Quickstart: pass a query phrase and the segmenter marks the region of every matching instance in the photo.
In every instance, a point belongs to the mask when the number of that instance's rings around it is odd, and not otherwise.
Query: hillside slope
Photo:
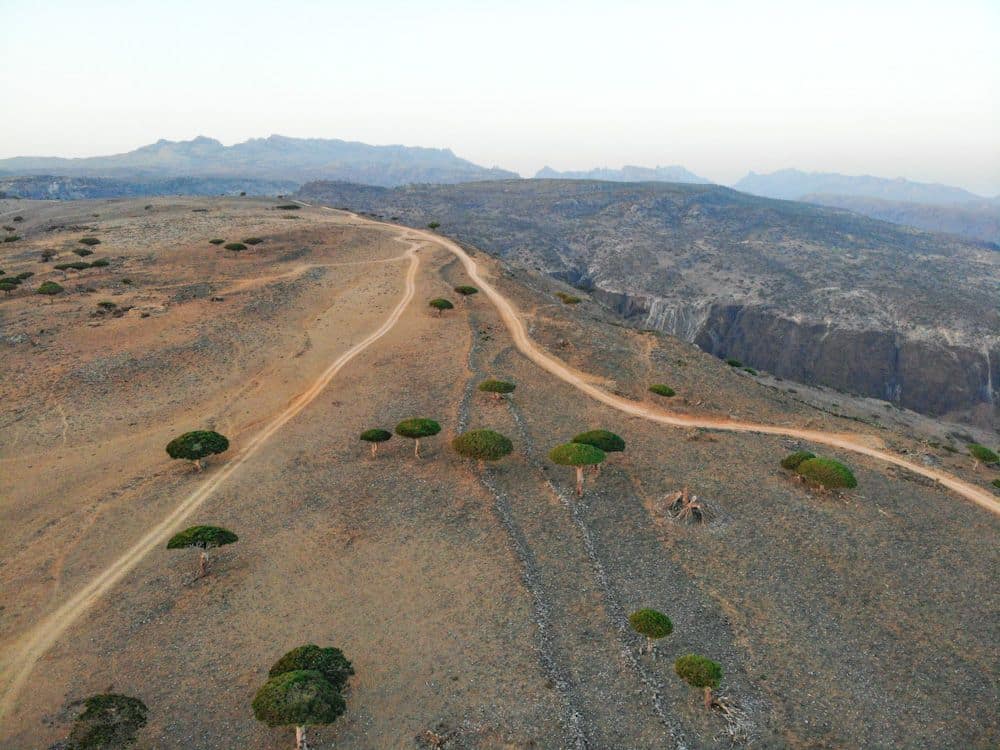
[[[641,328],[655,328],[693,342],[715,355],[734,358],[779,376],[872,396],[933,415],[953,414],[991,427],[1000,424],[1000,404],[995,384],[1000,383],[1000,309],[996,303],[1000,272],[1000,253],[950,237],[921,233],[845,212],[798,203],[763,199],[715,186],[527,180],[451,186],[423,186],[386,190],[331,183],[308,184],[298,194],[305,199],[373,212],[420,226],[436,220],[446,233],[521,266],[555,276],[594,293]]]
[[[192,582],[194,556],[152,545],[108,593],[63,629],[0,726],[0,747],[44,747],[65,736],[76,699],[109,688],[143,698],[151,711],[138,748],[289,746],[290,733],[254,722],[248,704],[276,656],[303,641],[342,646],[355,665],[346,715],[332,727],[312,730],[318,747],[428,748],[429,730],[455,748],[727,748],[742,736],[763,747],[863,746],[988,748],[998,742],[995,628],[998,517],[926,480],[868,458],[776,437],[663,427],[588,398],[520,353],[496,308],[479,294],[439,318],[425,303],[470,280],[453,254],[406,231],[315,208],[281,212],[265,200],[161,200],[20,204],[24,239],[1,249],[4,269],[59,281],[67,291],[50,299],[23,290],[3,299],[5,407],[0,451],[1,591],[0,686],[19,642],[192,493],[228,474],[187,522],[219,523],[239,533],[240,541],[216,555],[211,576]],[[991,476],[919,432],[836,417],[666,335],[630,330],[587,294],[574,306],[559,302],[560,282],[474,254],[479,270],[521,313],[533,341],[610,393],[655,408],[663,402],[646,390],[652,381],[672,384],[671,412],[858,434],[985,488]],[[615,430],[628,442],[575,501],[571,471],[546,460],[550,447],[595,426]],[[777,467],[785,452],[806,446],[851,463],[861,486],[844,496],[813,492]],[[213,426],[231,437],[234,446],[200,474],[167,459],[161,446],[179,430]],[[673,658],[693,650],[724,664],[722,693],[739,714],[711,711],[673,674]],[[357,434],[417,414],[440,419],[444,433],[425,441],[421,460],[396,436],[373,461]],[[448,449],[449,439],[470,427],[492,427],[512,437],[514,454],[481,470]],[[37,259],[44,247],[70,255],[83,231],[102,239],[96,249],[112,266],[66,277]],[[676,629],[649,657],[625,615],[649,605],[670,614]],[[664,497],[686,484],[714,511],[704,528],[668,521]],[[514,396],[498,404],[475,389],[489,375],[516,382]],[[305,393],[313,399],[266,442],[255,441]],[[208,244],[208,238],[263,238],[238,256]],[[318,393],[316,381],[351,350],[358,354]],[[99,301],[112,301],[124,314],[100,313]]]
[[[333,139],[304,139],[273,135],[267,138],[256,138],[227,147],[217,140],[201,136],[188,141],[161,140],[127,153],[87,158],[21,157],[0,160],[0,174],[111,177],[126,180],[178,177],[234,177],[301,182],[318,179],[337,179],[377,185],[398,185],[416,182],[441,183],[510,178],[518,175],[501,169],[486,169],[454,155],[450,150],[393,145],[379,146]]]
[[[734,189],[758,196],[790,200],[799,200],[809,194],[831,194],[908,202],[936,204],[957,203],[982,200],[980,196],[963,189],[945,185],[915,182],[901,178],[891,179],[865,175],[857,176],[832,173],[806,172],[795,169],[786,169],[766,174],[750,173],[733,185]]]
[[[709,184],[710,181],[703,178],[678,165],[664,166],[658,166],[653,168],[630,165],[626,165],[619,169],[603,168],[596,168],[584,171],[558,171],[546,166],[535,174],[535,179],[584,179],[621,182],[635,182],[654,181],[678,183]]]

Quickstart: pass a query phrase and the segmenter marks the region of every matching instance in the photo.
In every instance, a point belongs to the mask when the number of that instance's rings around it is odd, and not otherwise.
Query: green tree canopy
[[[232,242],[224,245],[225,249],[230,251],[239,252],[247,249],[247,246],[245,244],[238,242]]]
[[[225,243],[225,240],[220,238],[209,239],[209,243],[215,245],[221,245]]]
[[[341,691],[355,671],[351,663],[339,648],[331,647],[322,648],[312,643],[294,648],[281,657],[271,668],[268,677],[273,678],[291,671],[311,670],[319,672],[337,691]]]
[[[302,727],[334,723],[346,710],[345,701],[336,689],[318,670],[295,670],[280,674],[268,680],[259,690],[253,699],[252,706],[256,718],[271,727],[284,726]]]
[[[386,430],[378,428],[372,428],[361,433],[360,438],[363,441],[375,443],[385,442],[391,439],[392,433]]]
[[[36,291],[36,293],[46,295],[55,295],[64,291],[63,287],[54,281],[44,281]]]
[[[826,458],[814,457],[803,461],[796,467],[796,471],[803,477],[827,489],[833,489],[844,488],[848,489],[857,487],[857,480],[849,468],[836,460]]]
[[[968,445],[968,451],[976,460],[985,464],[992,464],[1000,462],[1000,456],[995,452],[986,446],[976,443],[972,443]]]
[[[621,452],[625,450],[625,440],[616,434],[606,430],[598,429],[578,434],[572,439],[572,443],[589,445],[598,448],[606,453],[617,452]]]
[[[437,298],[430,300],[428,304],[438,312],[438,316],[443,311],[453,309],[453,303],[446,299],[442,298]]]
[[[671,634],[673,630],[673,625],[670,619],[664,614],[654,609],[644,608],[633,612],[629,617],[630,624],[636,632],[649,638],[658,639],[665,637]]]
[[[453,449],[461,455],[480,461],[496,461],[510,454],[514,448],[511,440],[499,433],[488,429],[479,429],[467,432],[455,438],[452,442]]]
[[[693,687],[702,688],[717,688],[723,676],[721,665],[712,660],[697,654],[689,654],[679,657],[675,662],[675,670],[679,677]]]
[[[577,467],[588,465],[595,465],[605,461],[605,452],[594,446],[586,444],[571,442],[553,448],[549,453],[549,457],[552,462],[561,465]]]
[[[251,246],[263,243],[263,239],[256,237],[251,237],[243,240],[242,242],[247,245]]]
[[[73,250],[74,254],[78,255],[80,257],[84,257],[88,256],[93,255],[94,251],[87,248],[78,248]]]
[[[665,397],[672,397],[677,394],[674,389],[664,384],[655,384],[650,386],[649,387],[649,391],[657,395]]]
[[[478,390],[494,394],[498,397],[502,395],[511,393],[516,389],[516,385],[512,382],[490,378],[479,383]]]
[[[76,719],[65,744],[60,746],[68,750],[114,750],[128,747],[136,742],[138,732],[147,722],[148,709],[142,701],[136,698],[119,694],[108,693],[91,696],[83,702],[84,710]]]
[[[169,442],[165,450],[172,459],[184,459],[194,461],[197,467],[201,468],[201,460],[207,456],[224,452],[229,449],[229,442],[226,437],[214,431],[198,430],[185,433]]]
[[[79,243],[88,246],[94,246],[102,243],[97,237],[89,237],[84,237],[78,240]]]
[[[815,454],[808,451],[798,451],[790,454],[780,461],[780,465],[787,470],[796,470],[800,464],[805,461],[816,457]]]
[[[396,427],[395,431],[397,435],[409,438],[415,440],[414,449],[414,455],[419,457],[419,448],[421,439],[438,434],[441,430],[440,424],[432,419],[422,418],[410,418],[399,423]]]
[[[221,547],[238,541],[238,536],[229,530],[215,526],[198,525],[190,527],[174,535],[167,543],[167,549],[196,548],[205,549]]]
[[[462,285],[454,287],[454,291],[459,294],[463,296],[470,296],[478,293],[479,289],[473,286]]]

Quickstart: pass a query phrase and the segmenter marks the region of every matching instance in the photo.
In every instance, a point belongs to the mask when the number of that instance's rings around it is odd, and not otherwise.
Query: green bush
[[[5,279],[0,282],[0,290],[9,295],[13,291],[18,288],[18,283],[9,279]]]
[[[361,433],[360,439],[364,441],[377,443],[387,441],[392,438],[392,433],[386,430],[378,428],[372,428]]]
[[[550,460],[556,464],[576,467],[581,466],[599,464],[605,460],[605,453],[600,449],[591,445],[576,443],[568,443],[553,448],[549,454]]]
[[[108,267],[110,264],[109,260],[103,258],[94,260],[90,263],[90,267],[95,268],[99,268]]]
[[[98,307],[107,310],[113,309],[117,306],[115,302],[111,301],[99,301],[97,304]]]
[[[48,262],[55,258],[57,254],[55,250],[50,249],[46,249],[41,252],[41,262]]]
[[[224,245],[225,249],[236,252],[240,252],[247,249],[247,247],[245,244],[238,242],[232,242]]]
[[[1000,456],[995,452],[987,447],[977,443],[972,443],[967,446],[970,455],[978,461],[985,464],[994,464],[1000,462]]]
[[[252,246],[260,244],[263,242],[263,239],[256,237],[251,237],[241,241],[246,245]]]
[[[9,242],[7,243],[18,241],[22,238],[21,237],[17,235],[9,235],[4,237],[4,242]]]
[[[67,268],[80,271],[93,267],[91,263],[83,261],[77,261],[67,264],[65,264]]]
[[[579,303],[583,300],[579,297],[565,292],[559,291],[554,294],[558,298],[565,304],[570,305],[574,305]]]
[[[337,691],[341,691],[355,671],[351,663],[345,656],[341,649],[333,647],[320,648],[312,643],[294,648],[279,659],[269,670],[269,679],[289,672],[307,670],[319,672]]]
[[[433,221],[427,224],[428,228],[435,230],[440,227],[440,223],[435,221]]]
[[[992,480],[992,485],[996,488],[1000,489],[1000,478]]]
[[[213,245],[221,245],[225,243],[225,240],[220,238],[209,239],[209,243]]]
[[[824,458],[814,457],[803,461],[796,467],[796,471],[805,478],[827,489],[845,488],[849,489],[857,487],[857,480],[849,468],[836,460]]]
[[[221,453],[229,449],[229,442],[226,437],[214,431],[198,430],[185,433],[169,442],[165,450],[172,459],[184,459],[193,461],[198,469],[202,469],[200,461],[210,455]]]
[[[252,701],[252,708],[256,719],[271,727],[284,726],[302,727],[332,723],[346,711],[345,701],[333,685],[328,682],[320,671],[312,670],[296,670],[283,673],[268,680],[259,690]]]
[[[431,300],[430,300],[428,304],[437,311],[439,316],[443,311],[453,309],[454,305],[449,300],[442,298],[436,298]]]
[[[36,293],[46,295],[55,295],[64,291],[63,287],[54,281],[44,281],[36,291]]]
[[[276,206],[277,209],[282,210],[300,210],[301,206],[297,204],[293,204],[289,203],[290,204],[283,204]],[[242,192],[241,195],[245,195]]]
[[[728,358],[724,360],[728,366],[739,368],[743,366],[742,362],[740,360],[733,358]]]
[[[68,263],[60,263],[53,266],[55,270],[65,271],[71,268],[72,264]]]
[[[649,391],[657,395],[668,397],[672,397],[676,395],[675,390],[664,384],[655,384],[650,386],[649,387]]]
[[[683,680],[694,687],[707,687],[716,688],[721,680],[723,675],[721,665],[711,659],[695,654],[690,654],[679,657],[675,662],[675,671]]]
[[[88,246],[95,246],[101,244],[101,240],[95,237],[91,237],[87,236],[89,237],[84,237],[78,240],[79,243]]]
[[[94,251],[87,248],[78,248],[72,251],[76,254],[81,257],[85,257],[93,254]]]
[[[578,434],[572,439],[571,443],[585,444],[595,447],[607,453],[624,451],[626,446],[624,439],[612,432],[598,429]]]
[[[759,374],[754,368],[750,367],[742,367],[743,370],[751,375],[756,376]]]
[[[471,286],[462,285],[454,287],[454,291],[459,294],[463,296],[470,296],[478,293],[478,288]]]
[[[131,285],[134,283],[132,279],[125,277],[120,280],[120,282],[124,285]]]
[[[648,651],[652,653],[655,640],[663,638],[671,634],[673,630],[673,625],[670,619],[665,614],[653,609],[645,608],[636,611],[629,615],[629,623],[636,632],[646,637]]]
[[[113,750],[128,747],[136,742],[138,732],[147,722],[148,709],[140,699],[118,694],[98,694],[84,700],[84,711],[76,718],[66,743],[58,745],[66,750]]]
[[[797,451],[785,457],[780,463],[783,469],[792,470],[797,469],[802,462],[817,457],[812,452],[806,451]]]
[[[28,279],[35,275],[33,271],[25,271],[18,274],[14,277],[19,281],[23,281]]]
[[[24,221],[23,216],[19,215],[13,217],[13,222],[17,223],[22,222]]]
[[[493,394],[498,398],[503,395],[512,393],[516,389],[516,385],[512,382],[495,379],[490,378],[481,382],[477,387],[479,391]]]
[[[496,461],[510,454],[514,448],[511,440],[499,433],[488,429],[479,429],[467,432],[455,438],[452,442],[453,449],[460,455],[480,461]]]

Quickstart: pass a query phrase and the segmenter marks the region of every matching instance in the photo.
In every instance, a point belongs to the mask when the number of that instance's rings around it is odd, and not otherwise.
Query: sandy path
[[[791,437],[850,451],[902,467],[917,474],[930,478],[995,514],[1000,515],[1000,503],[991,492],[964,481],[948,473],[920,465],[872,445],[877,438],[858,434],[823,431],[715,418],[680,415],[633,402],[611,394],[590,382],[587,376],[572,369],[537,346],[529,337],[519,315],[511,302],[481,276],[476,262],[456,243],[444,237],[423,230],[407,229],[409,235],[415,234],[450,251],[461,261],[468,275],[484,292],[497,308],[518,350],[540,367],[585,393],[592,398],[627,414],[672,426],[701,428],[733,432],[765,434]],[[398,225],[373,221],[356,216],[359,221],[399,229]]]
[[[409,258],[404,293],[390,315],[378,329],[342,354],[304,391],[262,429],[243,444],[242,448],[213,475],[189,495],[120,557],[56,610],[23,636],[2,665],[2,695],[0,699],[0,721],[14,707],[19,692],[31,674],[38,660],[70,626],[139,563],[145,555],[163,544],[170,534],[209,498],[218,487],[241,468],[271,437],[312,402],[321,393],[344,366],[390,331],[398,321],[415,294],[415,281],[419,263],[415,250],[425,241],[402,233],[397,238],[409,244],[409,249],[400,258]]]

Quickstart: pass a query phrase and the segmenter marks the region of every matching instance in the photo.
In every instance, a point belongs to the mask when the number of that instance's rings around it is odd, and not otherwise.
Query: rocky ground
[[[994,747],[997,743],[997,518],[917,477],[847,454],[861,486],[846,495],[818,494],[791,480],[776,462],[797,445],[778,438],[669,429],[619,414],[547,375],[516,352],[491,305],[480,294],[438,319],[425,303],[466,279],[449,253],[423,249],[415,299],[397,326],[347,366],[321,395],[226,481],[189,522],[223,524],[241,539],[216,555],[211,576],[194,582],[195,556],[162,549],[153,552],[46,653],[0,733],[1,747],[46,748],[68,732],[71,702],[109,688],[143,698],[151,711],[138,747],[290,747],[291,731],[268,729],[254,721],[248,704],[274,658],[301,642],[341,646],[355,664],[346,714],[336,725],[311,732],[316,747],[452,748]],[[202,475],[168,459],[162,447],[177,431],[210,426],[245,442],[343,352],[381,324],[402,293],[405,267],[395,232],[318,209],[283,211],[263,199],[0,203],[0,213],[23,215],[23,240],[0,246],[4,271],[37,273],[0,305],[4,441],[0,450],[0,633],[0,654],[231,458],[223,454]],[[586,296],[577,306],[559,302],[557,282],[475,257],[526,316],[535,341],[624,396],[646,401],[652,381],[675,387],[671,409],[866,433],[986,486],[995,476],[944,446],[964,444],[931,422],[861,419],[871,406],[839,397],[835,405],[735,369],[669,336],[635,331]],[[550,447],[594,426],[615,430],[629,443],[574,500],[571,471],[547,462]],[[672,659],[691,650],[713,657],[726,669],[721,694],[732,712],[711,711],[673,674]],[[443,434],[425,441],[422,460],[397,436],[372,460],[356,434],[418,414],[440,420]],[[513,439],[515,454],[481,470],[447,447],[455,433],[490,426]],[[85,234],[101,238],[94,252],[112,265],[66,278],[37,258],[48,247],[67,257]],[[650,657],[626,624],[627,613],[648,605],[670,614],[676,629]],[[665,516],[663,497],[686,485],[711,505],[713,517],[704,527],[679,526]],[[498,404],[474,388],[487,375],[516,381],[514,396]],[[264,239],[236,257],[207,240]],[[50,277],[67,288],[51,299],[29,291]],[[123,314],[99,313],[98,301],[112,301]]]

